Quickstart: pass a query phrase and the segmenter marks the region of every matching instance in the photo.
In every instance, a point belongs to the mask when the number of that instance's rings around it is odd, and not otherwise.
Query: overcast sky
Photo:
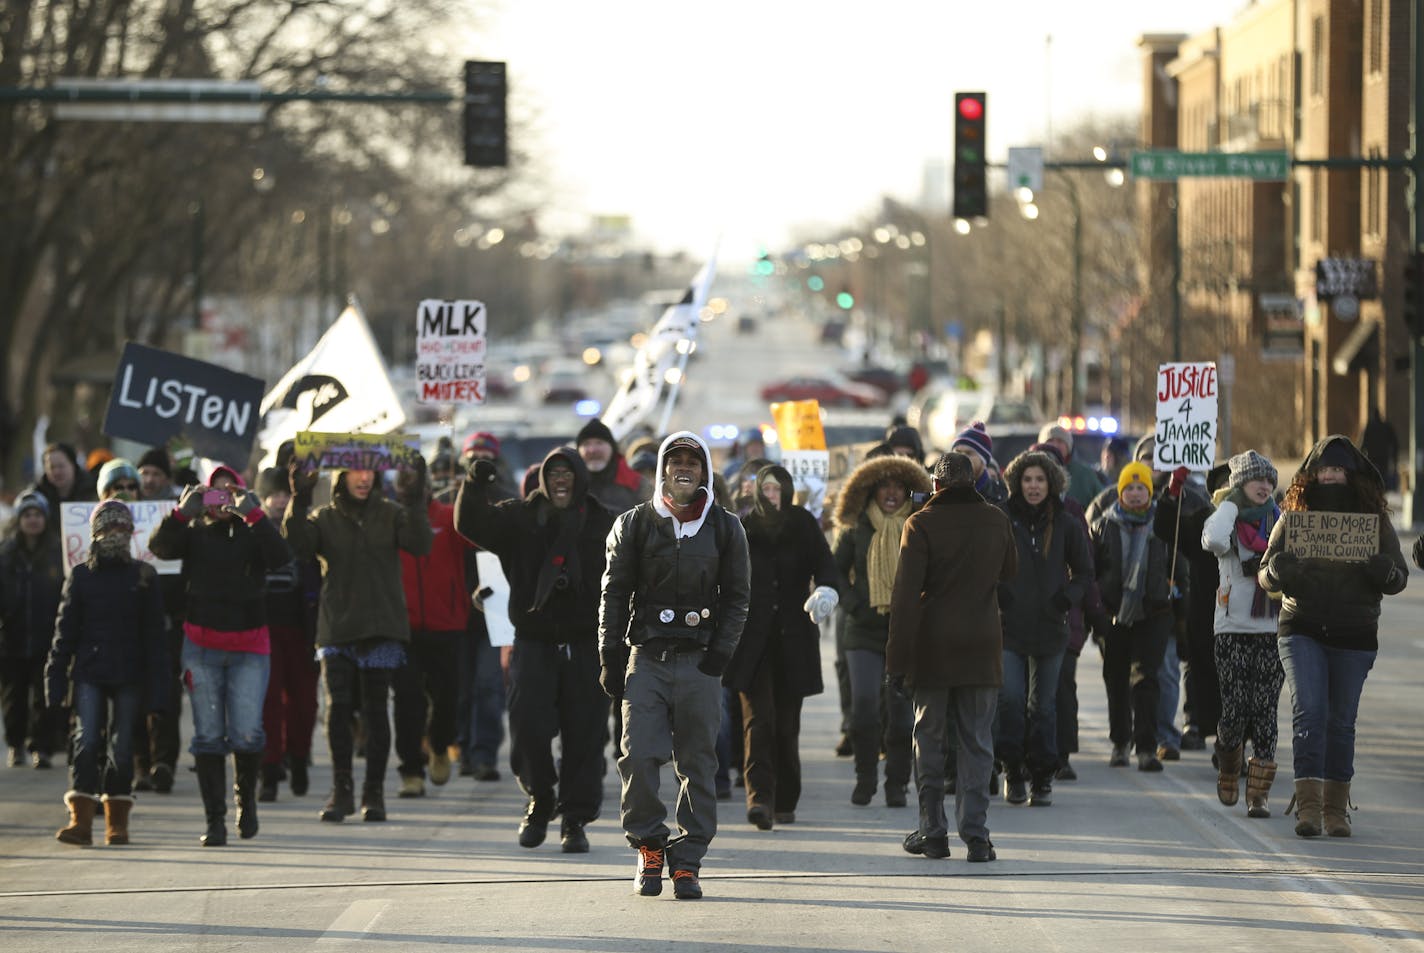
[[[798,225],[845,223],[877,207],[879,196],[918,197],[926,159],[947,159],[952,143],[951,109],[955,90],[988,91],[990,160],[1002,160],[1008,146],[1042,142],[1048,123],[1060,130],[1085,115],[1134,114],[1142,101],[1138,39],[1142,33],[1194,33],[1226,22],[1246,5],[1242,0],[1020,0],[972,4],[959,0],[826,0],[812,4],[764,0],[725,0],[695,4],[672,0],[504,0],[500,12],[469,41],[469,58],[507,60],[516,110],[533,112],[533,147],[552,187],[543,224],[547,229],[577,228],[588,215],[628,215],[638,238],[666,251],[682,249],[702,258],[720,237],[723,260],[747,259],[759,245],[780,249]]]

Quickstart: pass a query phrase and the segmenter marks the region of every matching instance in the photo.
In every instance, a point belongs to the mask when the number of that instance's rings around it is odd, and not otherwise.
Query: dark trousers
[[[6,746],[15,751],[27,751],[48,756],[54,751],[55,728],[44,698],[45,685],[44,672],[46,658],[40,657],[35,659],[15,658],[0,658],[0,713],[3,717]]]
[[[1213,631],[1209,627],[1205,632],[1199,631],[1194,619],[1188,619],[1188,663],[1186,675],[1187,697],[1187,724],[1196,728],[1203,737],[1216,736],[1222,711],[1222,702],[1219,672],[1215,655],[1215,640]]]
[[[280,764],[285,756],[305,762],[310,755],[317,708],[316,690],[319,670],[313,659],[314,647],[302,629],[296,626],[271,625],[270,630],[270,673],[263,711],[263,724],[266,740],[263,760],[265,764]]]
[[[1065,652],[1060,670],[1056,702],[1057,714],[1056,725],[1058,757],[1060,764],[1067,762],[1070,755],[1079,752],[1079,728],[1078,717],[1079,709],[1077,693],[1076,676],[1079,654],[1070,650]]]
[[[425,762],[422,741],[428,734],[430,750],[444,752],[454,742],[456,735],[456,702],[458,691],[459,641],[465,636],[463,631],[434,632],[417,630],[412,632],[412,641],[408,647],[406,664],[396,671],[394,678],[395,745],[401,777],[423,777]]]
[[[1158,676],[1172,630],[1173,620],[1170,613],[1163,612],[1125,627],[1113,624],[1103,642],[1103,674],[1108,704],[1110,738],[1114,746],[1124,746],[1133,741],[1139,753],[1156,753],[1157,706],[1160,695]]]
[[[779,674],[771,664],[763,664],[754,676],[750,690],[740,694],[744,732],[744,772],[747,807],[765,806],[777,814],[795,812],[801,792],[801,766],[799,756],[799,737],[803,699],[780,686]]]
[[[352,716],[358,693],[365,736],[366,783],[378,785],[383,782],[391,747],[391,735],[388,708],[394,669],[361,669],[354,660],[338,655],[329,655],[322,660],[321,667],[327,707],[326,725],[333,770],[351,772],[353,752]]]
[[[560,645],[520,639],[516,636],[510,667],[509,716],[511,768],[524,792],[535,800],[553,805],[554,811],[570,821],[587,823],[600,815],[603,795],[603,735],[608,717],[608,700],[599,683],[600,661],[595,642]],[[561,757],[556,767],[551,746],[556,735],[561,741]]]
[[[506,704],[506,692],[499,647],[490,645],[487,629],[481,624],[472,626],[458,644],[459,677],[456,704],[456,735],[462,754],[462,760],[466,765],[484,764],[494,766],[504,739],[504,720]]]
[[[1036,781],[1052,774],[1058,765],[1057,732],[1056,724],[1057,706],[1056,698],[1062,661],[1066,653],[1062,651],[1044,655],[1026,655],[1005,649],[1002,654],[1004,677],[999,693],[994,730],[995,754],[1009,777],[1021,777],[1025,771]]]

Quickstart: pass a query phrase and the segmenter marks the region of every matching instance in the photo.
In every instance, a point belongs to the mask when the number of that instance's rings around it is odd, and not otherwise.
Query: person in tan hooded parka
[[[837,567],[848,585],[843,587],[840,607],[846,615],[845,654],[851,682],[851,739],[856,775],[852,804],[868,806],[877,789],[877,772],[883,736],[885,745],[886,806],[905,807],[910,776],[913,710],[908,700],[883,691],[890,604],[905,519],[930,495],[932,485],[928,472],[917,462],[900,456],[883,456],[864,461],[852,472],[838,496],[834,517],[837,534],[833,549]],[[882,725],[882,694],[886,721]]]

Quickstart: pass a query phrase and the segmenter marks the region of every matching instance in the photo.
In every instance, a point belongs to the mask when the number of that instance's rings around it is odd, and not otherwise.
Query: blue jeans
[[[270,657],[264,654],[203,648],[185,638],[181,655],[184,683],[189,693],[195,727],[189,750],[194,755],[263,752],[266,739],[263,727],[263,710],[270,670]]]
[[[77,721],[74,743],[74,756],[71,766],[71,788],[78,792],[91,795],[128,795],[132,793],[134,741],[134,728],[139,719],[144,689],[137,685],[101,685],[81,681],[73,684],[74,710]],[[106,733],[111,751],[106,750]]]
[[[456,702],[456,731],[465,764],[495,765],[504,739],[504,720],[506,708],[506,693],[500,647],[490,645],[488,635],[482,624],[459,642],[459,695]]]
[[[994,736],[995,757],[1004,764],[1007,773],[1017,776],[1025,765],[1032,777],[1051,776],[1058,766],[1057,733],[1057,690],[1064,652],[1045,655],[1025,655],[1005,649],[1002,654],[1004,679],[999,691]]]
[[[1158,745],[1176,749],[1181,747],[1182,730],[1177,725],[1176,718],[1181,696],[1181,668],[1176,637],[1170,637],[1167,642],[1163,662],[1158,674],[1159,688],[1156,735]]]
[[[1293,635],[1278,639],[1278,648],[1292,700],[1292,741],[1294,776],[1299,779],[1314,778],[1347,782],[1352,779],[1355,744],[1355,726],[1363,685],[1377,655],[1377,651],[1334,648],[1308,636]]]

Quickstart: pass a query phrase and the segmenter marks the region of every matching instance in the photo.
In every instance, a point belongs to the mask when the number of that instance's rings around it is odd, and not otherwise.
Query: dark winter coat
[[[1060,498],[1066,489],[1067,473],[1045,453],[1031,451],[1018,455],[1004,472],[1010,501],[1020,498],[1023,471],[1029,467],[1040,467],[1048,476],[1048,516],[1036,532],[1012,501],[1002,507],[1012,526],[1017,558],[1017,572],[999,588],[1005,649],[1025,656],[1052,655],[1066,650],[1069,636],[1068,611],[1081,603],[1093,569],[1087,539],[1077,518],[1066,511]]]
[[[560,446],[547,454],[539,470],[539,487],[523,500],[509,499],[493,504],[488,497],[489,486],[466,481],[458,493],[454,527],[464,538],[497,556],[510,586],[509,615],[517,638],[558,644],[589,643],[596,638],[601,581],[605,564],[605,543],[613,524],[613,515],[589,493],[588,471],[575,450]],[[567,520],[577,521],[575,534],[576,566],[558,566],[567,582],[553,590],[541,608],[535,606],[541,572],[558,556],[554,549]],[[550,461],[561,458],[575,473],[570,505],[561,511],[548,499],[546,473]]]
[[[780,525],[772,529],[755,511],[744,519],[751,567],[751,594],[748,614],[740,642],[724,675],[724,684],[738,691],[750,691],[754,677],[763,665],[775,664],[782,677],[776,687],[792,696],[805,697],[823,692],[819,639],[820,627],[810,619],[803,606],[812,589],[819,586],[841,589],[840,575],[817,519],[801,506],[786,505]]]
[[[284,516],[282,531],[298,559],[318,558],[323,568],[317,638],[318,646],[351,644],[371,639],[407,641],[411,640],[403,591],[399,554],[401,550],[422,556],[430,551],[433,537],[423,502],[405,506],[379,497],[375,489],[367,500],[359,503],[349,496],[344,485],[345,470],[333,474],[333,502],[308,513],[308,503],[294,495]]]
[[[1094,563],[1104,608],[1109,616],[1116,617],[1121,608],[1123,594],[1125,553],[1119,524],[1112,518],[1112,506],[1090,529]],[[1143,598],[1144,616],[1150,617],[1171,611],[1171,592],[1169,578],[1172,556],[1167,544],[1153,533],[1150,515],[1148,521],[1148,537],[1146,545],[1147,575]],[[1190,589],[1184,580],[1177,588],[1185,595]]]
[[[46,700],[51,707],[67,704],[71,683],[82,682],[103,685],[137,685],[146,690],[146,712],[169,711],[170,660],[164,634],[164,612],[155,569],[146,563],[133,560],[98,562],[91,560],[74,568],[65,583],[46,669]]]
[[[1202,546],[1203,531],[1207,520],[1216,509],[1210,501],[1192,485],[1184,487],[1180,498],[1174,498],[1164,492],[1158,495],[1154,524],[1154,534],[1170,547],[1175,536],[1178,548],[1177,577],[1189,579],[1189,597],[1186,602],[1186,626],[1189,639],[1210,639],[1214,638],[1216,601],[1220,581],[1218,558]]]
[[[262,514],[253,521],[201,518],[189,521],[176,509],[162,520],[149,539],[149,548],[158,558],[183,561],[185,620],[193,625],[225,632],[242,632],[266,625],[266,575],[292,562],[292,554],[273,521]]]
[[[938,490],[906,523],[895,582],[886,647],[886,673],[906,676],[909,686],[932,689],[959,687],[999,687],[1003,680],[1003,640],[996,588],[1016,575],[1017,553],[1009,521],[1001,510],[983,500],[971,487]]]
[[[12,659],[40,659],[45,657],[53,638],[55,622],[64,582],[62,550],[58,538],[44,532],[34,550],[26,549],[19,533],[0,544],[0,656]]]
[[[433,544],[430,552],[423,557],[401,552],[404,591],[410,625],[413,631],[442,632],[462,632],[467,628],[471,607],[471,589],[466,582],[466,557],[473,545],[454,529],[454,506],[433,499],[428,502],[427,512],[433,535]]]
[[[874,504],[875,489],[883,479],[894,478],[903,483],[911,494],[929,494],[933,488],[929,475],[922,465],[905,457],[885,456],[864,461],[851,473],[837,498],[834,519],[837,530],[833,552],[836,566],[846,584],[842,589],[839,608],[847,617],[843,642],[846,649],[884,652],[889,626],[889,614],[876,611],[870,604],[867,570],[867,556],[875,530],[865,510]]]

